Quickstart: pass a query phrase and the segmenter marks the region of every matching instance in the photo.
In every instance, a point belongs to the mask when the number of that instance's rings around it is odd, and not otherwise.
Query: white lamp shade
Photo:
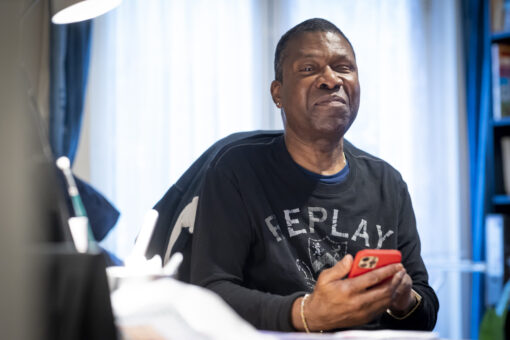
[[[119,5],[122,0],[52,0],[52,22],[56,24],[67,24],[87,20],[101,15],[113,9]]]

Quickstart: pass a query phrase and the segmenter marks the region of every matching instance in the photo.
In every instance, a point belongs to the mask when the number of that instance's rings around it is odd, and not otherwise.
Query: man
[[[255,141],[233,142],[222,149],[210,164],[199,200],[191,260],[191,282],[207,287],[222,296],[239,314],[258,328],[282,331],[320,331],[350,328],[386,328],[431,330],[435,325],[438,308],[437,298],[428,284],[428,276],[420,255],[420,243],[411,202],[406,185],[397,171],[383,161],[356,148],[342,138],[356,117],[360,100],[360,90],[355,54],[349,41],[337,27],[324,19],[310,19],[294,27],[279,40],[275,56],[275,79],[271,85],[272,98],[282,114],[285,134],[270,135]],[[402,253],[402,264],[393,264],[352,279],[345,279],[352,265],[352,256],[364,248],[399,249]]]

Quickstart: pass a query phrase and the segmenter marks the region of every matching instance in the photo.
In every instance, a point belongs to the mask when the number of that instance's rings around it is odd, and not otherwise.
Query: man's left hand
[[[416,299],[412,291],[412,280],[411,278],[404,269],[403,269],[393,276],[392,280],[396,283],[399,282],[394,292],[392,297],[392,301],[390,307],[391,312],[397,315],[405,315],[413,308],[416,303]]]

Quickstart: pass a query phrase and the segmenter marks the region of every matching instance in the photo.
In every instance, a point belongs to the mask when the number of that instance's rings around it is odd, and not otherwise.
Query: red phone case
[[[390,264],[397,263],[401,263],[401,255],[400,251],[392,249],[363,249],[356,254],[351,270],[349,273],[348,278],[352,278],[363,274],[370,271]]]

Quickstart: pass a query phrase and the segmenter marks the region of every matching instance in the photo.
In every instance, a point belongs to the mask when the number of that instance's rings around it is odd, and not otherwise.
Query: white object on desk
[[[341,339],[354,339],[365,340],[369,339],[390,340],[430,340],[439,339],[438,334],[434,332],[416,331],[390,330],[373,330],[369,331],[361,330],[349,330],[333,333],[289,333],[265,332],[263,333],[275,336],[280,340],[318,340]]]
[[[145,261],[145,254],[147,250],[152,234],[158,219],[159,214],[156,210],[152,209],[145,214],[143,223],[139,234],[136,240],[132,250],[130,254],[125,260],[126,266],[130,266],[132,264],[136,264],[136,262],[141,262]]]
[[[142,284],[157,279],[175,275],[179,266],[183,259],[182,254],[178,253],[174,254],[170,260],[164,268],[162,266],[162,260],[159,255],[155,255],[149,261],[145,257],[150,241],[159,216],[158,210],[152,209],[145,214],[142,226],[131,252],[127,257],[125,261],[125,266],[109,267],[106,269],[110,291],[113,292],[121,286],[127,284]]]
[[[88,246],[88,218],[85,216],[80,216],[78,217],[72,217],[68,219],[69,229],[70,227],[71,234],[75,247],[78,252],[83,253],[87,252]]]
[[[234,340],[258,340],[279,339],[273,335],[261,333],[235,313],[221,298],[209,290],[168,278],[144,283],[139,285],[126,285],[113,292],[111,296],[113,311],[118,325],[125,338],[130,339],[130,332],[140,333],[145,332],[147,338],[168,339],[183,339]]]
[[[162,261],[160,256],[156,255],[149,260],[145,260],[145,257],[141,257],[138,261],[131,261],[128,266],[112,266],[106,268],[109,287],[111,292],[126,284],[138,284],[162,278],[174,277],[183,259],[183,255],[180,253],[174,253],[165,267],[162,267]]]
[[[164,275],[171,276],[177,275],[177,271],[179,267],[183,260],[183,256],[181,253],[177,252],[172,255],[167,264],[163,267],[163,271]]]

